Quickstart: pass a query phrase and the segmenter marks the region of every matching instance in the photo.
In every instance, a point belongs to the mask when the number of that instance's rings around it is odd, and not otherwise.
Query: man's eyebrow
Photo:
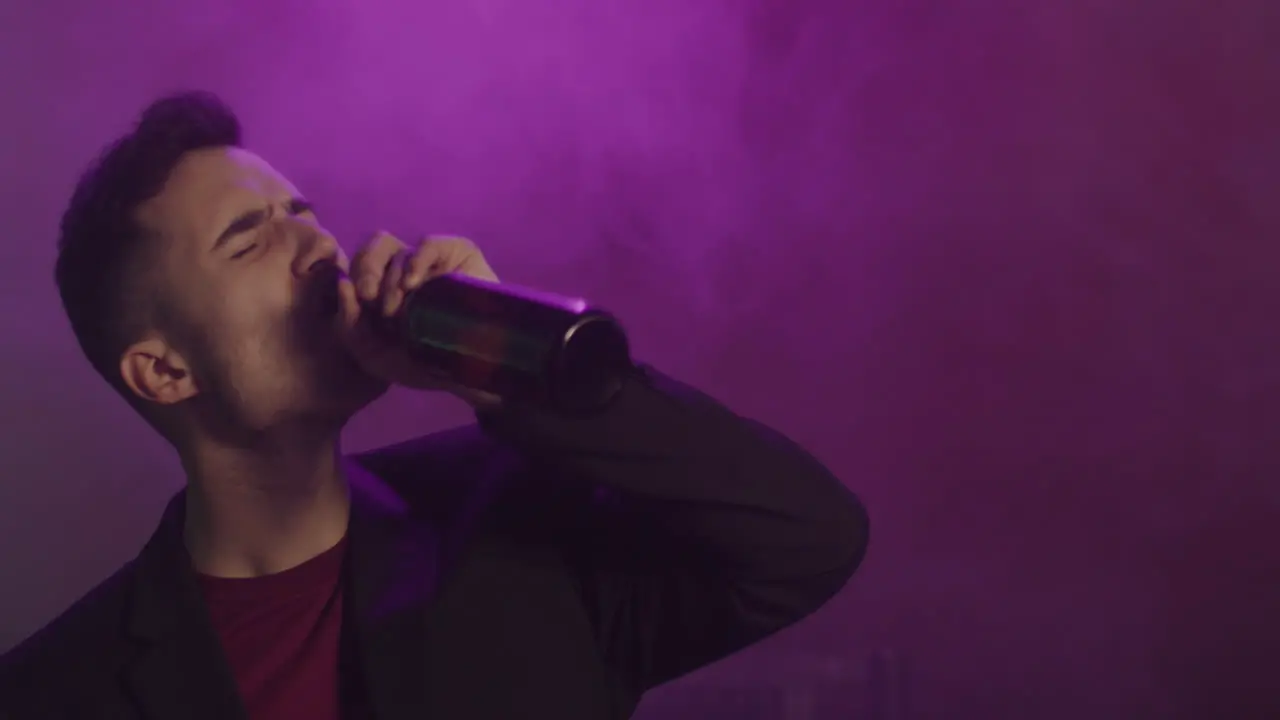
[[[267,217],[267,211],[262,209],[255,209],[241,214],[235,219],[223,230],[215,241],[213,248],[217,249],[226,244],[226,242],[235,236],[252,229],[265,221]]]
[[[217,249],[225,245],[227,241],[239,234],[251,230],[267,220],[269,213],[264,209],[255,209],[243,213],[230,223],[220,234],[214,243],[213,249]],[[311,202],[300,196],[294,196],[286,204],[291,214],[298,214],[315,210]]]

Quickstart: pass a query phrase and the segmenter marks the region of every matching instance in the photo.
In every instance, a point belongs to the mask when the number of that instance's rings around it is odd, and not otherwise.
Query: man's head
[[[62,221],[55,280],[78,341],[94,368],[151,421],[172,437],[191,432],[245,438],[277,426],[300,422],[340,423],[383,388],[358,371],[341,346],[336,331],[336,278],[347,262],[332,235],[319,225],[309,204],[290,182],[259,157],[242,148],[241,124],[218,98],[199,92],[162,98],[146,109],[134,130],[111,145],[81,179]]]

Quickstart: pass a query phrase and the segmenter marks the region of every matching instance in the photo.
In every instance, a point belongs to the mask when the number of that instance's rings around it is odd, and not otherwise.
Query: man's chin
[[[371,375],[352,360],[349,360],[346,366],[336,379],[333,386],[334,394],[341,397],[344,404],[350,408],[350,414],[354,414],[379,398],[389,390],[390,384],[386,381]]]
[[[313,356],[313,361],[307,371],[310,377],[306,383],[311,400],[307,404],[324,415],[344,422],[356,413],[386,393],[389,388],[388,383],[369,374],[345,352],[334,352],[321,359]]]

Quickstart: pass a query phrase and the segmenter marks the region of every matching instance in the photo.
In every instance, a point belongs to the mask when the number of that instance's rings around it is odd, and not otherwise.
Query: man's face
[[[177,165],[160,194],[139,208],[137,219],[161,241],[156,261],[162,335],[189,366],[204,407],[213,407],[225,420],[252,431],[290,422],[320,420],[342,422],[386,388],[359,370],[341,345],[336,325],[338,272],[347,270],[347,260],[332,235],[320,225],[306,200],[288,180],[255,154],[238,148],[217,148],[190,152]]]

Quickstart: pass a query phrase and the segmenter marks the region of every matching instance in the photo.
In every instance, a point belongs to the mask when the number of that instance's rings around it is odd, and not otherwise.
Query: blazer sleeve
[[[567,549],[581,579],[582,595],[593,620],[602,657],[640,692],[728,655],[812,613],[836,593],[860,565],[868,543],[869,520],[861,502],[815,458],[776,431],[738,416],[702,393],[647,368],[640,367],[608,409],[591,416],[568,417],[530,408],[513,408],[480,418],[487,433],[561,475],[587,481],[612,498],[609,522]]]

